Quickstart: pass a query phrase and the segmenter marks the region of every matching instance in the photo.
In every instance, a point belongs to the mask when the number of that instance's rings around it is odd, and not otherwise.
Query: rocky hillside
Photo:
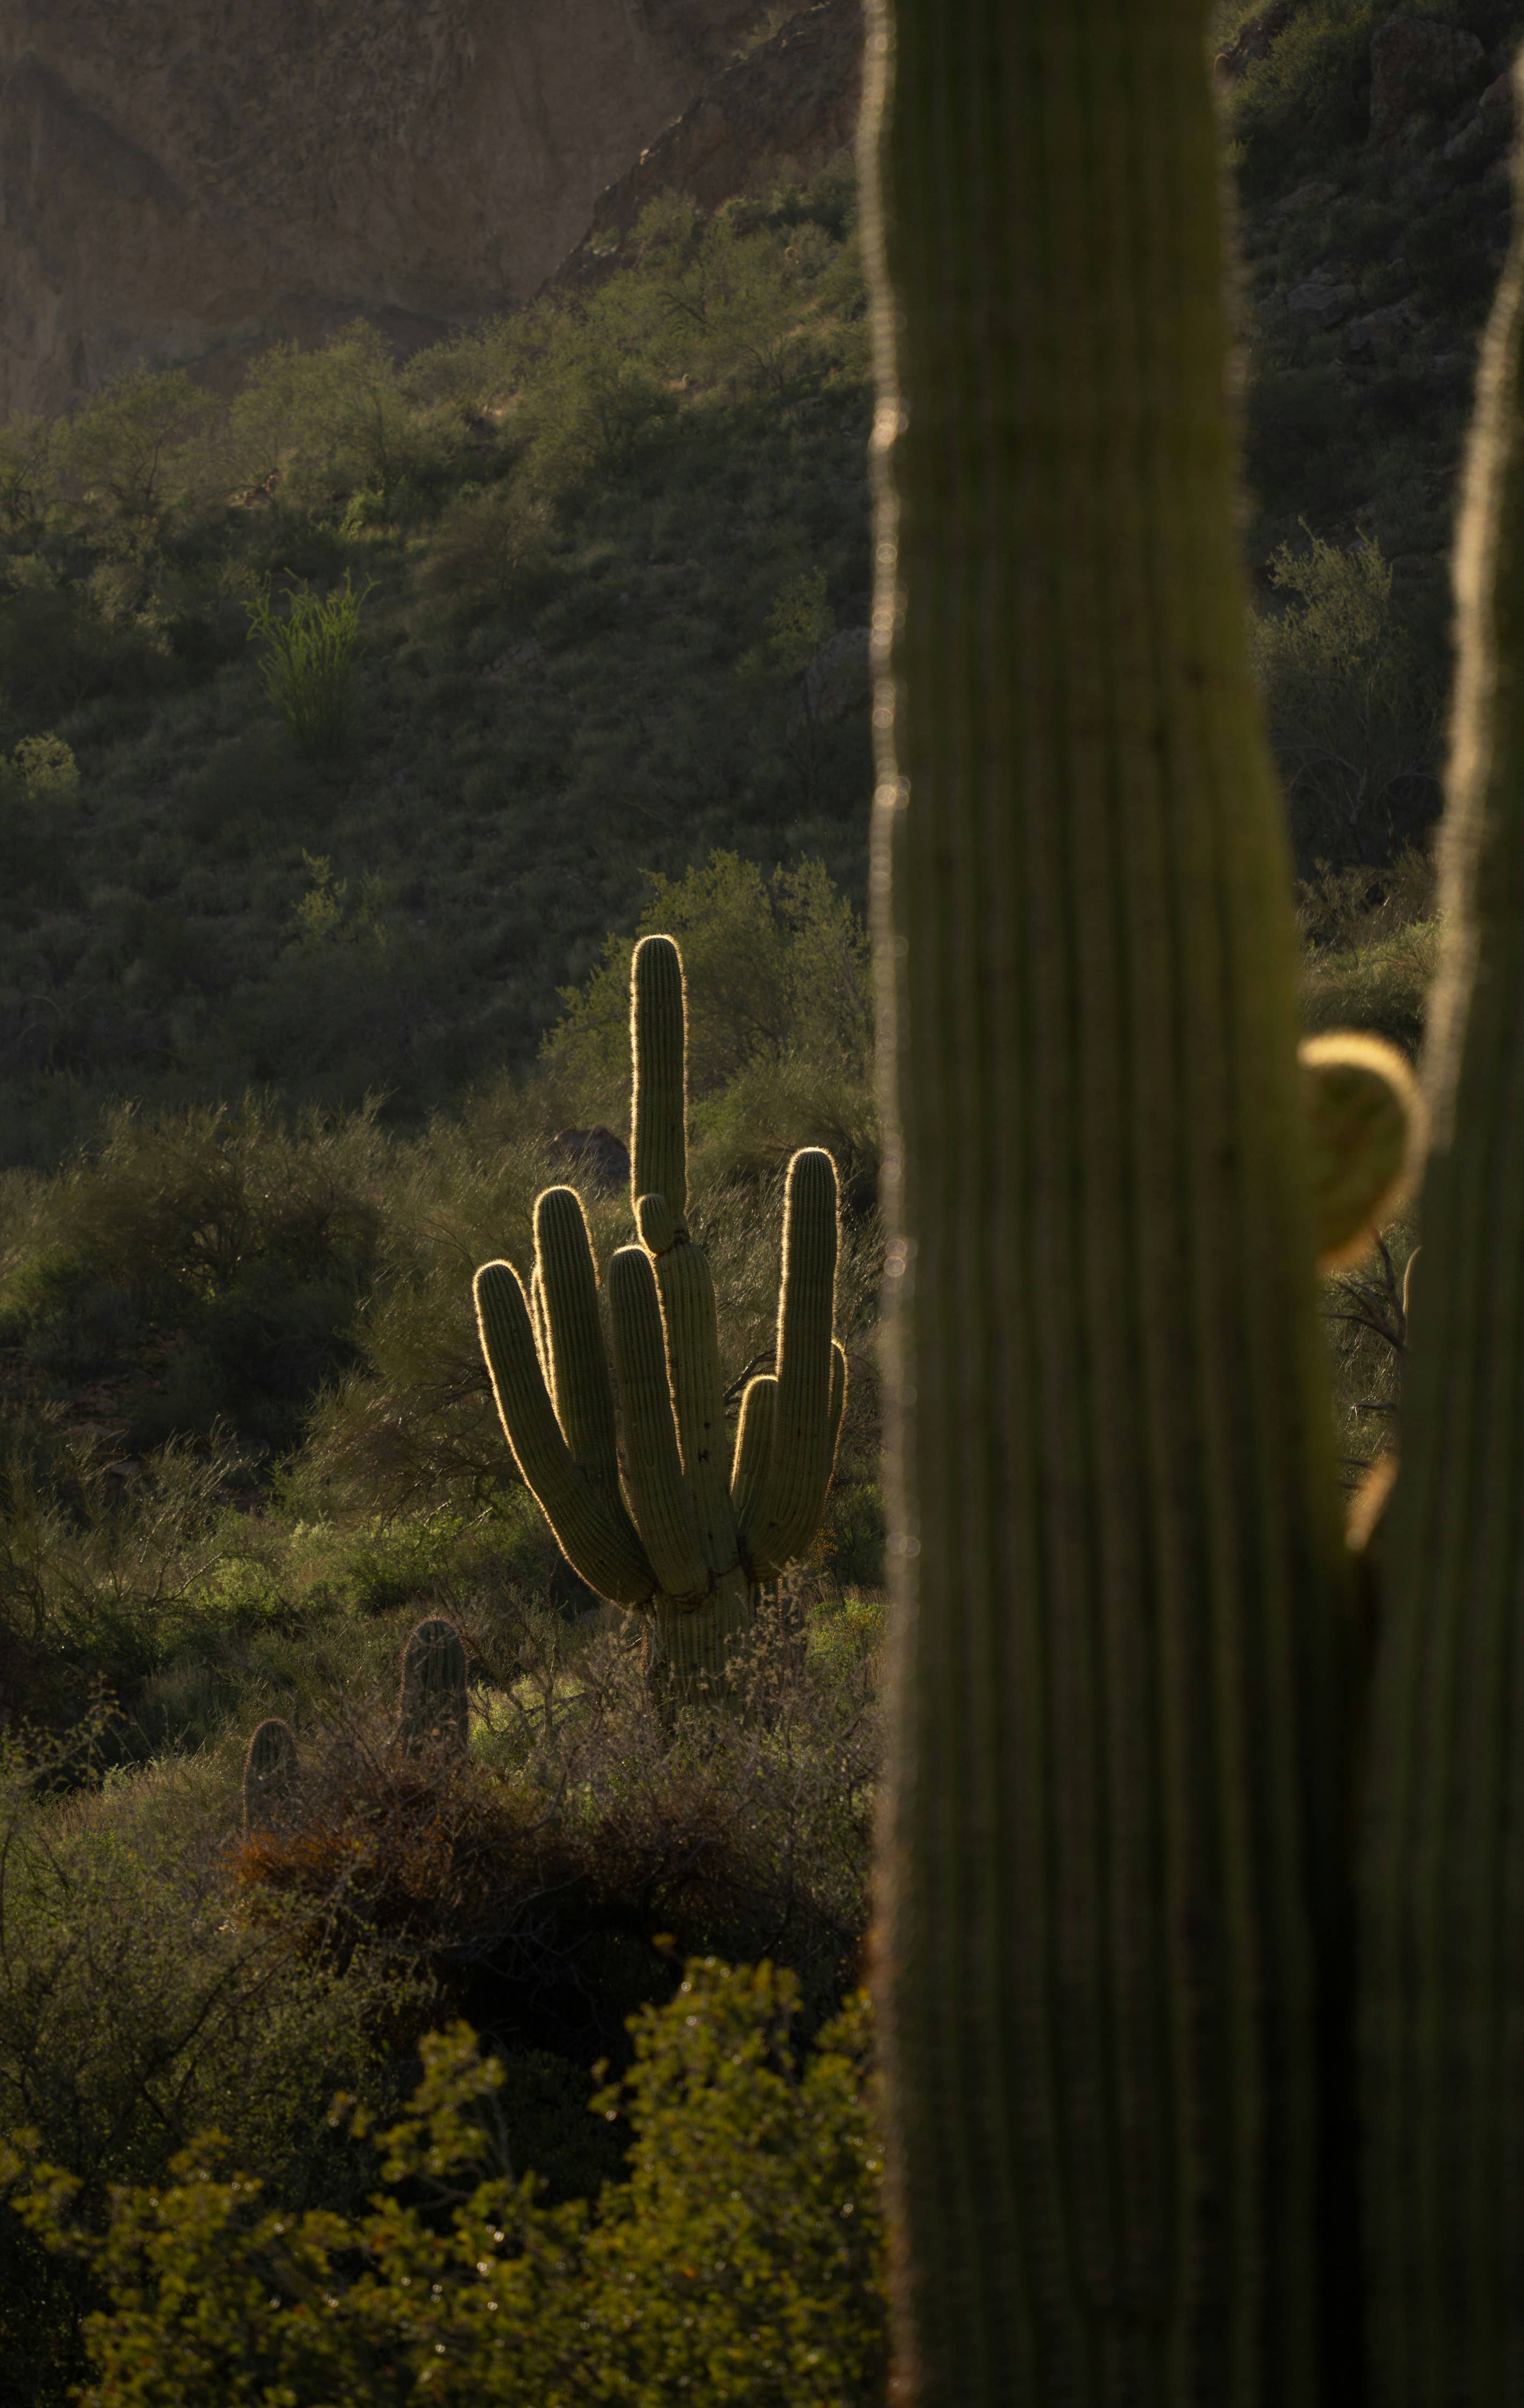
[[[857,0],[820,0],[757,38],[597,201],[595,234],[535,303],[403,361],[365,328],[300,353],[269,351],[235,396],[161,375],[133,381],[58,423],[0,427],[0,1163],[52,1161],[123,1096],[150,1106],[235,1096],[249,1086],[326,1106],[377,1094],[405,1124],[534,1053],[563,989],[644,907],[648,871],[676,877],[719,848],[763,865],[822,861],[847,894],[862,894],[869,769],[866,698],[868,366],[850,159]],[[1386,873],[1435,813],[1447,662],[1445,561],[1478,335],[1506,233],[1507,53],[1524,27],[1524,0],[1460,0],[1447,16],[1334,0],[1246,10],[1229,0],[1214,27],[1224,136],[1241,189],[1249,560],[1260,587],[1259,638],[1299,853],[1317,915],[1424,905],[1422,864]],[[362,596],[348,740],[320,757],[282,728],[250,638],[251,611]],[[1397,1022],[1388,997],[1365,1015],[1416,1035],[1425,969],[1417,955]]]
[[[270,0],[230,13],[220,0],[13,0],[0,13],[0,415],[61,407],[124,363],[193,360],[283,333],[309,342],[363,310],[404,346],[533,293],[583,234],[594,196],[719,72],[762,13],[759,0]]]

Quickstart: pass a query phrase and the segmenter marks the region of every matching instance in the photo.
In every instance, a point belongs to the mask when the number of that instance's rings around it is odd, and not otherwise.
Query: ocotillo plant
[[[244,1828],[247,1837],[276,1823],[292,1793],[300,1768],[295,1736],[286,1720],[274,1716],[262,1722],[251,1735],[245,1759],[242,1784]]]
[[[1350,1240],[1380,1191],[1370,1157],[1406,1142],[1384,1072],[1338,1048],[1302,1109],[1287,846],[1246,655],[1205,0],[870,1],[863,151],[878,360],[874,886],[890,1224],[887,1367],[895,1610],[878,1979],[888,2063],[900,2391],[925,2408],[1381,2408],[1524,2398],[1524,1813],[1505,1786],[1523,1624],[1524,893],[1513,652],[1472,680],[1491,710],[1459,863],[1488,841],[1498,911],[1482,936],[1486,1048],[1425,1241],[1442,1262],[1417,1309],[1403,1565],[1374,1716],[1363,1715],[1312,1266]],[[1359,2242],[1353,1922],[1358,1733],[1377,1765],[1366,1880],[1373,2193],[1369,2263]],[[1512,646],[1524,596],[1509,517],[1501,613]],[[1355,1210],[1342,1194],[1345,1150],[1361,1158]]]
[[[404,1652],[398,1714],[398,1742],[406,1754],[436,1746],[463,1752],[467,1742],[469,1715],[466,1652],[454,1625],[440,1616],[422,1620],[410,1634]]]
[[[475,1282],[479,1328],[506,1436],[571,1566],[603,1598],[652,1617],[652,1667],[675,1688],[723,1682],[734,1648],[750,1624],[755,1589],[805,1552],[819,1526],[835,1455],[845,1398],[847,1357],[833,1334],[838,1233],[837,1175],[830,1154],[818,1148],[796,1153],[787,1173],[776,1370],[748,1382],[729,1467],[715,1295],[705,1253],[689,1235],[685,996],[680,955],[672,939],[653,935],[636,946],[632,969],[632,1198],[639,1241],[614,1254],[607,1280],[613,1376],[603,1337],[595,1261],[580,1199],[569,1186],[548,1189],[535,1203],[535,1257],[528,1292],[508,1262],[485,1265]]]

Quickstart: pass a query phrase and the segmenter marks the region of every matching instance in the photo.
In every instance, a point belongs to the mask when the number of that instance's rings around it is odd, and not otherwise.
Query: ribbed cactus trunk
[[[945,2407],[1352,2408],[1344,2029],[1343,1602],[1327,1393],[1314,1313],[1312,1219],[1295,1073],[1294,949],[1282,823],[1250,681],[1236,548],[1217,151],[1199,0],[870,1],[865,145],[879,347],[875,894],[891,1224],[888,1356],[896,1627],[879,1978],[889,2063],[900,2399]]]
[[[1444,856],[1445,953],[1431,1026],[1429,1073],[1434,1128],[1403,1409],[1403,1462],[1384,1544],[1386,1624],[1371,1731],[1371,1812],[1364,1860],[1363,2013],[1374,2408],[1512,2408],[1524,2400],[1524,270],[1516,159],[1515,236],[1485,351],[1458,553],[1460,673]]]

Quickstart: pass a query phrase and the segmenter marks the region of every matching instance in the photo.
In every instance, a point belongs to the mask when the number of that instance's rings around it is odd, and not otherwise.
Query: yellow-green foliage
[[[1412,811],[1415,787],[1434,796],[1440,695],[1394,602],[1391,566],[1369,534],[1345,549],[1311,533],[1303,523],[1302,543],[1280,545],[1268,565],[1269,580],[1284,599],[1251,621],[1251,648],[1291,814],[1293,837],[1304,851],[1311,842],[1355,860],[1385,860]]]
[[[70,2177],[8,2157],[19,2208],[51,2248],[81,2252],[107,2295],[85,2329],[93,2377],[78,2396],[88,2408],[226,2408],[226,2403],[364,2401],[400,2398],[532,2408],[665,2408],[681,2397],[760,2408],[865,2408],[881,2398],[886,2358],[878,2151],[864,2099],[869,2038],[863,2001],[856,2000],[799,2061],[790,2044],[797,1985],[768,1967],[734,1971],[712,1960],[691,1963],[671,2006],[636,2018],[633,2069],[593,2101],[597,2113],[629,2118],[630,2179],[587,2202],[543,2208],[493,2106],[503,2075],[463,2025],[423,2042],[423,2078],[404,2118],[378,2137],[381,2189],[360,2214],[283,2212],[208,2138],[178,2157],[168,2183],[118,2191],[103,2235],[72,2223]]]

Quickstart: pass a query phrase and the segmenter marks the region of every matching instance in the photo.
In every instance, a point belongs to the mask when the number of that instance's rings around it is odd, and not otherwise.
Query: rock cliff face
[[[0,415],[58,408],[133,360],[197,360],[284,332],[307,340],[362,312],[406,342],[534,291],[586,232],[595,198],[727,64],[759,11],[757,0],[6,0],[0,11]]]
[[[853,143],[862,95],[862,0],[812,0],[768,39],[725,71],[597,198],[587,239],[566,263],[558,280],[568,283],[591,280],[613,265],[620,238],[632,228],[648,202],[665,190],[682,191],[702,208],[711,208],[763,179],[806,177]]]

